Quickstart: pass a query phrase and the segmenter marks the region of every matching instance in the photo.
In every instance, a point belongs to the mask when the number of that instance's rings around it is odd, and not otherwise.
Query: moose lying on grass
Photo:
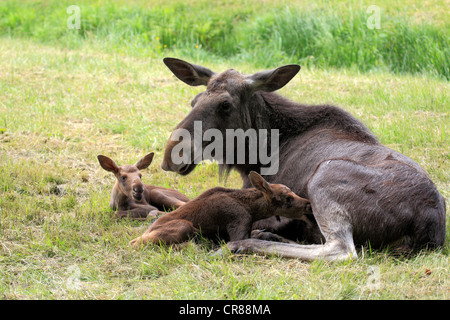
[[[301,219],[304,214],[311,213],[311,209],[309,201],[298,196],[285,186],[280,184],[268,184],[257,172],[249,172],[249,179],[254,188],[237,190],[218,187],[210,189],[181,207],[158,218],[143,235],[129,242],[136,247],[148,243],[178,244],[189,240],[195,233],[199,233],[208,238],[217,238],[234,241],[250,238],[251,231],[253,222],[273,216],[283,216],[291,218]]]
[[[228,144],[226,130],[230,129],[279,131],[278,147],[270,151],[278,154],[278,171],[272,175],[263,175],[268,182],[284,184],[299,196],[310,200],[313,213],[307,225],[283,217],[279,223],[274,217],[256,222],[254,227],[281,234],[289,228],[293,240],[304,238],[315,244],[307,245],[278,243],[254,239],[248,239],[227,243],[231,251],[266,253],[309,260],[320,258],[331,260],[339,260],[357,256],[355,246],[370,243],[372,248],[388,246],[406,250],[437,247],[444,245],[446,210],[444,199],[425,171],[415,162],[407,156],[381,145],[376,138],[363,124],[341,108],[329,105],[306,105],[293,102],[273,92],[285,86],[300,70],[299,65],[286,65],[273,70],[259,72],[252,75],[244,75],[232,69],[218,74],[207,68],[173,58],[165,58],[164,62],[177,78],[192,86],[206,85],[206,91],[199,93],[191,102],[192,110],[175,128],[194,134],[194,124],[201,122],[203,131],[211,129],[219,130],[222,134],[224,144]],[[199,160],[193,155],[210,147],[211,142],[194,145],[193,141],[170,139],[166,146],[161,168],[186,175],[193,171]],[[227,173],[234,168],[241,174],[244,189],[252,186],[248,177],[250,171],[262,172],[265,164],[260,158],[255,164],[249,161],[249,154],[255,154],[257,150],[250,150],[247,145],[245,163],[226,162],[235,159],[224,152],[220,161],[221,172]],[[191,150],[185,159],[191,159],[180,163],[172,160],[172,150]],[[265,144],[267,149],[272,145],[267,142],[257,141],[256,145]],[[326,243],[320,242],[322,234]]]
[[[142,177],[140,170],[146,169],[151,163],[154,155],[154,152],[148,154],[141,159],[134,165],[124,165],[119,167],[113,160],[108,157],[102,155],[98,155],[98,160],[102,168],[114,174],[117,179],[111,192],[110,207],[113,210],[118,210],[117,215],[121,218],[126,217],[138,220],[145,220],[149,217],[156,218],[160,210],[170,210],[180,207],[190,200],[186,196],[175,190],[144,184],[141,179]]]

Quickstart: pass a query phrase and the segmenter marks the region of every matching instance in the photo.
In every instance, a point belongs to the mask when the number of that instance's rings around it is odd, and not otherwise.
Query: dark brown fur
[[[151,163],[154,153],[152,152],[133,165],[124,165],[119,167],[112,159],[102,155],[98,155],[99,162],[103,169],[113,173],[116,177],[116,181],[111,192],[110,204],[111,210],[117,210],[117,216],[121,218],[126,217],[139,220],[145,220],[149,217],[157,218],[158,210],[170,210],[180,207],[190,200],[186,196],[175,190],[144,184],[141,179],[142,177],[140,170],[147,168]]]
[[[415,162],[408,157],[380,144],[372,133],[359,121],[343,109],[330,105],[305,105],[290,101],[272,92],[282,87],[298,72],[299,66],[291,65],[247,76],[232,70],[217,74],[206,68],[190,64],[178,59],[167,58],[163,61],[178,78],[190,85],[205,85],[208,89],[195,97],[192,103],[193,109],[177,127],[192,130],[193,121],[202,121],[203,129],[216,128],[223,132],[227,129],[278,129],[280,134],[279,149],[279,169],[276,174],[264,177],[268,182],[285,184],[300,196],[310,200],[314,215],[310,217],[308,225],[284,218],[279,222],[272,218],[256,222],[254,227],[282,233],[288,230],[292,239],[303,239],[320,245],[295,246],[279,245],[254,239],[229,243],[229,249],[254,252],[276,252],[284,256],[310,260],[320,257],[330,260],[343,259],[356,255],[355,244],[376,247],[394,246],[410,250],[444,245],[446,212],[444,199],[425,171]],[[186,175],[195,168],[195,164],[174,165],[170,158],[171,150],[179,142],[169,141],[166,147],[162,168]],[[241,173],[244,188],[251,187],[247,175],[252,170],[259,172],[263,166],[259,164],[222,164],[221,172],[228,173],[232,168]],[[231,107],[223,108],[225,100]]]
[[[250,237],[252,222],[275,215],[280,215],[300,219],[305,214],[312,214],[309,200],[298,197],[284,185],[275,184],[269,185],[258,173],[250,172],[250,179],[255,188],[237,190],[218,187],[208,190],[195,199],[175,210],[162,216],[152,224],[148,230],[140,237],[130,242],[134,246],[149,243],[155,243],[176,244],[186,241],[196,233],[201,232],[202,236],[210,238],[217,238],[234,241],[246,239]]]

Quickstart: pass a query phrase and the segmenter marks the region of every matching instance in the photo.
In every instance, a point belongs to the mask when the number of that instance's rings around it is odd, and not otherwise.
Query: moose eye
[[[228,112],[230,111],[232,107],[231,103],[227,102],[229,101],[225,101],[220,104],[220,110],[223,112]]]
[[[293,197],[292,196],[288,196],[286,199],[287,204],[288,203],[291,203],[293,199]]]
[[[127,177],[125,176],[121,176],[121,179],[123,182],[126,181]]]

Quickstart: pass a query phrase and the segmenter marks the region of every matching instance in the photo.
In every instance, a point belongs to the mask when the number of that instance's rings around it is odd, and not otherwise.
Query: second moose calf
[[[102,155],[98,155],[98,160],[103,169],[113,173],[117,179],[111,193],[110,204],[111,210],[117,210],[118,217],[128,217],[133,219],[144,220],[149,216],[155,218],[158,216],[158,210],[169,210],[180,207],[190,200],[186,196],[175,190],[144,184],[141,179],[142,175],[140,171],[146,168],[151,164],[154,154],[153,152],[148,154],[133,165],[124,165],[119,167],[112,159]]]
[[[255,188],[237,190],[218,187],[210,189],[181,207],[160,217],[150,227],[142,236],[135,239],[129,243],[136,247],[148,243],[159,243],[174,244],[186,241],[196,233],[200,232],[204,237],[219,237],[225,240],[233,241],[242,240],[250,237],[253,222],[273,216],[282,216],[299,219],[305,214],[312,212],[309,200],[299,197],[283,184],[270,184],[255,172],[250,172],[249,177],[252,184]]]

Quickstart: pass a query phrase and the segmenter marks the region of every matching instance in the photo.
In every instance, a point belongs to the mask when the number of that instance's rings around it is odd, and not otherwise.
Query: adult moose
[[[325,242],[308,245],[273,242],[254,238],[227,243],[231,251],[267,253],[306,260],[321,258],[328,260],[341,260],[356,256],[355,244],[362,245],[369,243],[372,248],[387,246],[409,251],[424,248],[432,248],[443,245],[445,238],[445,201],[425,171],[410,158],[380,144],[372,133],[359,121],[342,109],[329,105],[305,105],[292,102],[273,92],[287,84],[301,70],[299,65],[288,65],[250,75],[244,75],[232,69],[218,74],[207,68],[173,58],[165,58],[164,62],[177,78],[192,86],[205,85],[207,90],[195,96],[191,104],[194,109],[175,127],[192,132],[195,121],[201,121],[203,130],[214,127],[224,133],[226,129],[279,129],[279,149],[271,152],[279,151],[279,169],[276,174],[263,176],[268,182],[284,184],[301,197],[309,199],[315,219]],[[174,147],[181,143],[185,144],[190,142],[169,139],[165,151],[162,168],[186,175],[194,169],[195,162],[175,164],[171,158]],[[244,188],[252,187],[246,175],[251,171],[261,172],[262,163],[250,164],[225,163],[220,166],[223,173],[235,168],[241,174]],[[208,142],[203,142],[201,148],[205,148]],[[299,228],[299,235],[306,230]]]

